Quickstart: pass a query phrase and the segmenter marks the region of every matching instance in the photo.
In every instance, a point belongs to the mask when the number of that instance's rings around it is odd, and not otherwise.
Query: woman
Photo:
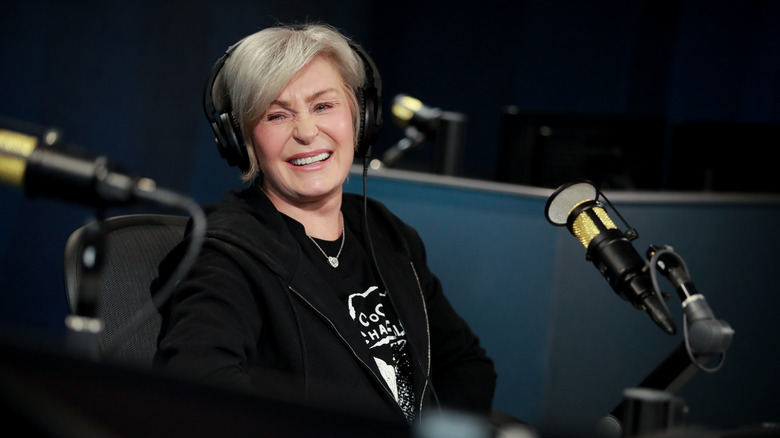
[[[205,93],[205,107],[224,157],[241,168],[250,187],[228,194],[220,204],[208,207],[208,233],[198,260],[163,313],[163,324],[156,361],[169,372],[311,402],[337,405],[374,415],[412,421],[438,406],[486,413],[490,412],[496,375],[476,336],[450,306],[436,277],[427,268],[424,247],[417,233],[377,202],[341,192],[357,149],[364,154],[381,120],[377,74],[366,55],[342,35],[326,25],[269,28],[249,36],[231,48],[215,67]],[[163,265],[162,276],[176,264],[176,251]]]

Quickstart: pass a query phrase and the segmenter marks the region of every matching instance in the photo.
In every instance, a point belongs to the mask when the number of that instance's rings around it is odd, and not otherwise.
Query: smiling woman
[[[251,186],[227,194],[221,203],[206,208],[209,227],[200,257],[165,308],[156,364],[170,373],[315,403],[409,423],[422,417],[430,407],[443,406],[485,414],[490,413],[496,379],[493,364],[466,322],[456,313],[444,295],[439,281],[427,266],[424,246],[417,233],[378,202],[341,191],[356,153],[363,154],[376,137],[380,116],[381,81],[368,55],[330,26],[273,27],[246,37],[217,62],[206,86],[204,105],[222,153],[229,163],[238,166]],[[182,252],[176,248],[162,264],[160,281],[168,278]]]

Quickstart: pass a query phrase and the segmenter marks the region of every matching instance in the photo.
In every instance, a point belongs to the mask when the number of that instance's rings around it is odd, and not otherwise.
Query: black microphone
[[[620,231],[608,215],[604,207],[598,200],[598,190],[591,182],[584,181],[565,184],[556,189],[548,200],[545,209],[545,214],[549,222],[557,226],[565,225],[587,250],[587,259],[592,262],[618,295],[632,304],[635,308],[646,311],[652,320],[668,334],[676,334],[676,327],[668,309],[654,286],[647,263],[634,248],[627,235]],[[631,230],[631,238],[636,238],[635,230]]]
[[[393,167],[397,162],[401,160],[405,153],[422,145],[429,135],[436,136],[443,113],[439,108],[431,108],[424,105],[419,99],[403,94],[395,95],[391,109],[393,123],[404,130],[406,137],[385,151],[380,162],[376,164],[372,163],[372,167],[379,166]]]
[[[412,126],[427,135],[435,134],[438,129],[438,125],[443,113],[439,108],[431,108],[423,104],[419,99],[404,94],[400,94],[395,96],[391,110],[394,123],[401,128],[405,128]]]
[[[0,182],[13,186],[22,187],[27,195],[51,197],[95,207],[103,207],[113,204],[126,204],[139,197],[143,197],[156,191],[156,184],[152,179],[135,177],[119,170],[103,156],[95,156],[75,146],[65,146],[60,144],[60,133],[56,130],[5,118],[0,118]]]

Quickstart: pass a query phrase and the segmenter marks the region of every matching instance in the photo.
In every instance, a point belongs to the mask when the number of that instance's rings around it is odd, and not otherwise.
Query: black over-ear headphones
[[[227,49],[224,55],[217,60],[208,77],[203,95],[204,111],[214,133],[220,155],[232,166],[237,166],[243,171],[249,170],[250,165],[246,145],[238,121],[233,113],[229,97],[227,108],[219,108],[215,105],[213,97],[213,86],[218,75],[228,58],[240,42]],[[381,86],[381,78],[372,60],[364,50],[357,43],[349,42],[350,46],[353,50],[363,61],[366,71],[366,83],[358,89],[356,97],[358,101],[360,118],[360,124],[357,141],[357,154],[362,157],[370,155],[370,147],[376,142],[382,125]]]

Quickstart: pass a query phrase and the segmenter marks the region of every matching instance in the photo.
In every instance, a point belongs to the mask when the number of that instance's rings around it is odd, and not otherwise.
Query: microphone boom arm
[[[725,353],[731,344],[734,331],[726,321],[716,319],[704,296],[698,292],[690,279],[687,268],[682,258],[674,252],[671,246],[658,247],[652,246],[647,250],[654,288],[659,291],[656,272],[660,271],[675,287],[681,300],[684,313],[684,340],[639,383],[638,387],[674,394],[699,371],[712,372],[719,370],[725,359]],[[600,427],[603,434],[612,436],[623,431],[624,417],[631,401],[624,399],[601,422]],[[704,365],[718,354],[722,357],[715,367],[708,368]]]

